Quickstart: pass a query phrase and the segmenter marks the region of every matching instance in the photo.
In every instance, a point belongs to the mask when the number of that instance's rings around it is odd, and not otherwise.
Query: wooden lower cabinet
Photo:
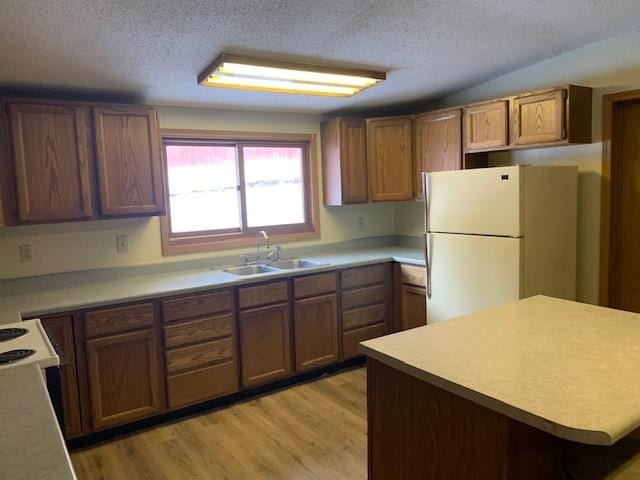
[[[338,332],[337,294],[331,294],[295,301],[294,308],[295,365],[297,372],[308,370],[334,363],[339,360]]]
[[[134,421],[161,412],[164,408],[165,398],[162,377],[162,359],[156,330],[152,328],[87,340],[86,347],[88,374],[88,384],[91,409],[91,421],[93,429],[100,429]]]
[[[409,285],[402,285],[401,303],[402,313],[402,329],[404,330],[426,325],[427,320],[426,307],[426,289]]]
[[[42,318],[42,321],[44,327],[51,340],[58,344],[62,351],[67,361],[66,365],[61,366],[60,370],[60,374],[64,419],[64,433],[66,437],[72,437],[82,433],[82,428],[75,351],[73,325],[73,317],[69,315]]]
[[[236,323],[233,308],[233,298],[231,288],[208,292],[164,299],[161,303],[163,326],[168,408],[173,409],[182,407],[236,392],[238,388]]]
[[[393,288],[391,262],[299,276],[295,278],[176,296],[123,305],[112,305],[76,313],[56,315],[43,319],[43,324],[61,346],[71,363],[61,371],[65,413],[65,434],[67,438],[107,429],[235,393],[239,391],[290,377],[294,374],[322,368],[359,355],[358,342],[388,334],[392,329]],[[406,289],[407,297],[402,304],[407,311],[423,311],[418,299],[410,296],[412,290]]]
[[[405,330],[425,325],[427,322],[426,301],[427,303],[426,290],[426,271],[424,267],[420,266],[404,264],[394,264],[394,273],[395,311],[394,313],[396,330]]]
[[[169,408],[177,408],[236,392],[238,388],[237,371],[235,358],[219,364],[207,366],[173,375],[167,376],[167,398]]]
[[[242,385],[246,387],[262,384],[288,376],[292,372],[291,359],[290,319],[288,302],[239,312],[239,327],[241,354]]]
[[[342,343],[342,358],[347,359],[356,357],[361,355],[357,348],[359,342],[385,335],[391,332],[392,318],[392,301],[391,264],[387,263],[348,269],[341,271],[340,276],[341,282],[341,319]]]

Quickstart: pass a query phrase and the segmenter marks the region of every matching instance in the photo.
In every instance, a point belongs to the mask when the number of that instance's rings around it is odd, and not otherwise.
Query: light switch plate
[[[128,241],[128,235],[124,234],[116,236],[116,245],[117,253],[120,254],[125,254],[129,252]]]

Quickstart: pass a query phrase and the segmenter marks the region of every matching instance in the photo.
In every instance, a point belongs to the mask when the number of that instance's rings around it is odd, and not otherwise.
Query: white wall
[[[127,219],[47,225],[0,228],[0,279],[115,266],[136,265],[227,255],[234,251],[228,251],[205,254],[163,257],[161,250],[159,217],[143,219]],[[160,124],[162,128],[268,132],[313,133],[319,136],[320,116],[276,113],[159,107]],[[285,245],[285,251],[288,246],[306,245],[335,242],[358,238],[394,234],[394,204],[369,205],[327,208],[320,206],[321,238],[317,241]],[[129,234],[129,254],[116,254],[115,235]],[[32,244],[33,261],[29,263],[19,263],[18,247],[22,244]],[[365,217],[364,228],[358,228],[358,217]],[[317,159],[320,164],[319,141]]]
[[[578,165],[580,174],[579,179],[577,285],[578,300],[593,303],[598,302],[600,185],[602,145],[601,140],[602,96],[607,93],[640,89],[640,56],[637,51],[640,44],[640,32],[599,42],[505,75],[444,99],[438,106],[452,106],[528,90],[571,83],[594,88],[593,117],[593,144],[546,149],[526,150],[511,153],[511,162],[516,163],[555,165]],[[413,206],[397,206],[396,211],[396,229],[399,234],[418,235],[421,229],[420,210]],[[504,160],[504,156],[496,156],[496,160]]]

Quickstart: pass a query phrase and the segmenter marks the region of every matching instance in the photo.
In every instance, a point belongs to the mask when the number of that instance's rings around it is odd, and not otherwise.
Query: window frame
[[[163,256],[242,248],[255,245],[257,233],[261,230],[266,230],[272,243],[283,243],[315,239],[320,238],[317,161],[317,134],[212,131],[208,130],[187,130],[161,129],[163,180],[166,209],[164,215],[160,216],[162,248]],[[226,231],[204,231],[171,233],[170,195],[168,183],[168,171],[165,144],[194,144],[199,141],[208,144],[224,146],[229,145],[236,145],[238,175],[240,187],[239,196],[241,211],[241,230],[233,229]],[[305,207],[305,222],[301,224],[252,227],[243,228],[247,223],[246,194],[244,187],[244,165],[241,148],[247,146],[294,146],[303,148],[303,183]]]

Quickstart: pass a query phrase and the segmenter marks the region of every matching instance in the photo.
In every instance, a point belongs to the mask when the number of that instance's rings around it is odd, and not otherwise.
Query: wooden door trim
[[[621,153],[613,138],[619,131],[618,127],[620,120],[620,107],[624,104],[640,100],[640,90],[633,90],[603,96],[602,142],[603,146],[602,163],[601,198],[600,254],[599,297],[599,305],[610,306],[611,285],[615,280],[612,275],[611,267],[616,261],[616,244],[617,238],[614,238],[618,219],[613,207],[619,196],[619,157]]]

